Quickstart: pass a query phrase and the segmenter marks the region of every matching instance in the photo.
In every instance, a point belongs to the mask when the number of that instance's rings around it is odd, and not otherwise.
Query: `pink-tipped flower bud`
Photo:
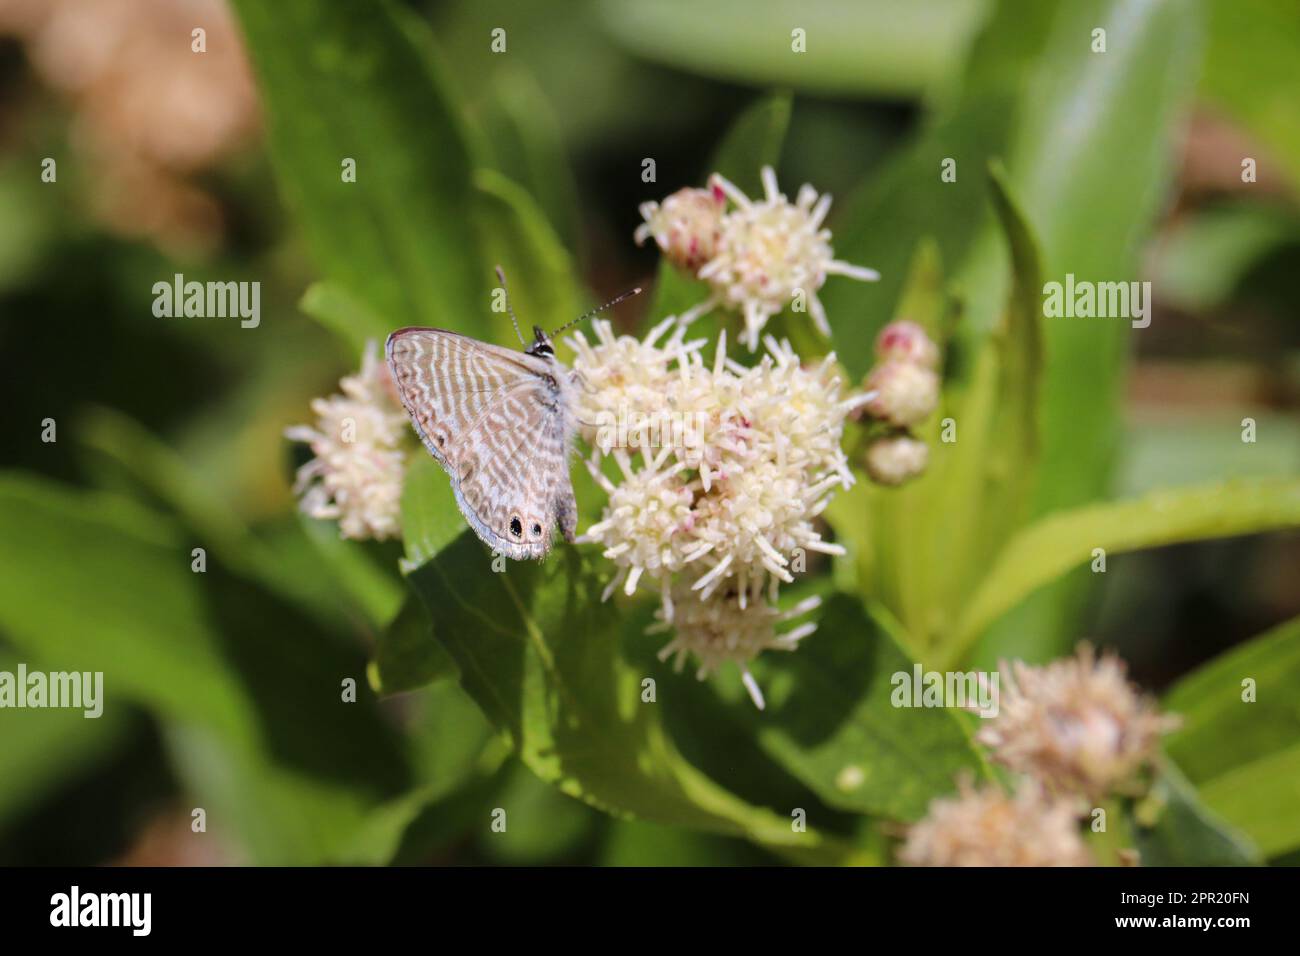
[[[868,445],[865,457],[865,467],[868,475],[875,482],[882,485],[897,486],[923,473],[928,462],[928,445],[905,434],[879,437]]]
[[[909,362],[931,369],[938,368],[940,357],[938,347],[917,323],[905,320],[890,322],[881,330],[876,341],[876,354],[882,362],[896,361]]]
[[[927,418],[938,405],[940,384],[938,376],[933,370],[914,363],[894,360],[885,362],[872,370],[866,381],[866,390],[874,395],[866,405],[867,412],[873,417],[899,427],[909,427]]]
[[[639,245],[652,236],[663,253],[673,264],[693,274],[716,255],[720,239],[725,196],[721,188],[715,186],[708,189],[684,188],[667,197],[662,203],[646,202],[639,207],[645,221],[635,230],[634,237]]]

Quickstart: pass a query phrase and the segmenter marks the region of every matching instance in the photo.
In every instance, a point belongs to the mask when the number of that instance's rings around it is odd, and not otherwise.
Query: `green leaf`
[[[415,453],[403,483],[401,514],[405,552],[404,569],[415,568],[433,559],[438,553],[468,530],[465,520],[460,511],[447,473],[432,457],[421,449]]]
[[[1245,836],[1237,832],[1203,805],[1194,789],[1174,766],[1166,763],[1148,795],[1135,809],[1133,832],[1143,866],[1238,866],[1258,864],[1260,860],[1258,851]]]
[[[296,612],[211,566],[205,574],[191,572],[191,542],[165,517],[118,496],[76,492],[20,475],[0,475],[0,561],[8,571],[0,577],[0,630],[30,660],[49,670],[102,671],[106,712],[128,703],[145,707],[163,724],[166,743],[192,798],[240,838],[256,863],[322,863],[338,850],[375,798],[398,784],[404,772],[372,702],[340,703],[339,675],[360,674],[363,664],[356,650],[319,638]],[[306,701],[284,694],[284,687],[316,687]],[[336,775],[340,760],[357,771],[350,779]],[[264,642],[266,632],[277,634],[277,641]]]
[[[396,618],[379,636],[374,656],[367,668],[368,681],[375,693],[383,696],[410,691],[457,672],[455,664],[434,637],[432,621],[423,604],[412,594],[403,604]]]
[[[332,588],[338,592],[328,606],[337,604],[343,598],[348,599],[347,616],[354,617],[359,613],[368,628],[377,629],[387,625],[397,613],[403,600],[404,591],[395,569],[395,549],[386,543],[353,541],[342,538],[336,521],[308,517],[299,511],[293,516],[298,534],[285,534],[272,543],[273,555],[259,556],[257,583],[274,586],[290,575],[297,576],[299,589],[305,589],[303,578],[318,576],[319,580],[306,582],[315,590]],[[301,564],[289,565],[291,555],[285,552],[310,551]],[[267,572],[268,567],[277,560],[285,563],[278,575]]]
[[[403,325],[428,325],[477,332],[487,277],[463,231],[470,219],[472,157],[456,111],[445,90],[424,24],[388,0],[367,4],[336,3],[325,0],[236,0],[235,6],[260,83],[273,158],[281,190],[303,228],[320,270],[340,291],[362,305],[347,326],[349,340],[358,351],[368,338],[382,341],[392,328]],[[343,181],[344,160],[356,160],[356,181]]]
[[[1300,185],[1300,118],[1294,81],[1295,52],[1300,42],[1300,20],[1293,9],[1268,0],[1239,0],[1234,4],[1207,3],[1209,22],[1207,50],[1200,91],[1215,111],[1228,115],[1233,123],[1242,124],[1253,141],[1257,139],[1267,152],[1260,159],[1260,181],[1268,181],[1273,171],[1267,168],[1275,163],[1292,186]]]
[[[1177,543],[1235,536],[1300,526],[1300,481],[1263,479],[1230,481],[1158,491],[1136,499],[1092,505],[1054,514],[1027,527],[1008,543],[977,590],[957,628],[948,658],[958,661],[987,626],[1034,591],[1066,571],[1091,559],[1095,548],[1103,548],[1108,559],[1119,553]]]
[[[539,778],[519,762],[513,760],[509,767],[504,787],[496,796],[495,806],[506,812],[504,832],[493,832],[485,826],[478,843],[486,857],[496,863],[514,866],[563,863],[575,860],[577,851],[590,842],[602,818],[590,807],[565,795]]]
[[[943,102],[926,117],[915,140],[832,211],[829,222],[836,258],[876,269],[881,277],[877,283],[829,282],[818,292],[830,319],[836,352],[854,380],[864,375],[874,362],[873,343],[877,330],[898,313],[898,305],[919,242],[933,236],[949,275],[971,275],[952,289],[967,303],[960,337],[973,341],[993,327],[1006,295],[1001,271],[1004,259],[990,213],[989,180],[983,173],[992,159],[1005,155],[1023,94],[1022,72],[1043,44],[1053,11],[1049,5],[998,4],[968,55],[963,81],[953,86],[961,95]],[[944,158],[958,162],[955,182],[940,182]],[[966,270],[964,264],[980,255],[991,255],[995,262]],[[839,316],[858,317],[858,321],[841,321]]]
[[[1300,848],[1300,745],[1294,744],[1287,748],[1242,765],[1203,784],[1199,792],[1205,805],[1239,828],[1254,841],[1266,856],[1279,856]]]
[[[915,820],[924,814],[932,798],[951,793],[960,773],[987,774],[987,767],[961,717],[950,709],[893,705],[897,687],[904,681],[910,689],[914,675],[913,662],[886,625],[865,613],[858,600],[836,594],[825,606],[816,633],[801,643],[797,652],[770,660],[760,674],[769,706],[761,715],[751,711],[750,725],[764,749],[830,806],[894,819]]]
[[[1023,521],[1034,483],[1041,444],[1040,419],[1044,359],[1040,291],[1042,283],[1037,243],[1013,196],[1000,163],[990,164],[991,196],[1011,263],[1011,287],[1003,314],[989,337],[980,344],[969,386],[954,397],[957,442],[944,444],[932,430],[930,437],[936,456],[934,479],[917,490],[930,490],[929,498],[910,505],[922,512],[922,541],[933,542],[922,566],[911,566],[919,580],[933,584],[912,606],[909,628],[915,635],[929,619],[931,630],[918,634],[931,645],[950,639],[946,628],[960,616],[962,607],[1004,542]],[[933,569],[943,566],[944,574],[936,575]]]
[[[758,99],[736,118],[714,151],[708,173],[717,172],[729,180],[749,196],[760,196],[763,191],[760,172],[763,166],[779,167],[792,112],[792,96],[786,92],[776,92]]]
[[[485,259],[503,267],[509,283],[511,304],[521,321],[525,338],[530,340],[528,326],[535,325],[549,331],[577,317],[581,308],[581,295],[571,259],[543,213],[528,193],[498,172],[480,169],[473,176],[475,191],[474,209]],[[514,336],[506,326],[507,316],[485,310],[479,310],[500,320],[498,333]]]
[[[912,430],[932,447],[933,461],[925,473],[902,487],[888,489],[863,480],[834,496],[826,513],[838,540],[848,549],[858,580],[849,580],[847,590],[861,590],[886,607],[906,626],[908,646],[916,653],[929,631],[941,624],[933,588],[941,581],[931,573],[935,540],[928,528],[949,483],[945,477],[952,465],[948,444],[939,444],[939,420],[951,412],[947,407]],[[953,314],[953,301],[945,292],[937,243],[926,241],[917,246],[895,319],[907,319],[924,327],[938,343],[948,338],[942,331]],[[864,449],[873,427],[868,425],[846,437],[845,446]]]
[[[625,663],[617,648],[619,613],[613,605],[599,601],[602,586],[588,558],[569,546],[560,546],[545,563],[511,562],[503,574],[491,571],[489,554],[467,534],[409,576],[435,619],[435,633],[457,663],[463,685],[497,727],[505,731],[523,762],[536,774],[568,794],[613,814],[743,836],[800,859],[824,862],[845,860],[845,851],[817,832],[793,833],[789,820],[748,805],[715,784],[683,759],[665,733],[655,707],[641,702],[640,675]]]
[[[137,422],[113,409],[94,406],[84,415],[77,430],[78,443],[116,468],[147,501],[167,507],[187,528],[194,544],[236,573],[269,588],[297,605],[325,626],[336,627],[340,619],[360,616],[375,628],[387,622],[397,610],[403,592],[399,581],[355,548],[346,548],[339,538],[336,524],[303,519],[276,538],[257,537],[234,509],[185,458]]]
[[[918,242],[915,253],[907,269],[907,277],[900,294],[895,319],[913,321],[920,325],[931,339],[942,348],[950,338],[959,313],[957,305],[948,294],[945,287],[940,246],[932,237],[924,237]]]
[[[522,66],[511,64],[495,72],[491,77],[492,87],[486,106],[491,111],[483,120],[491,135],[496,166],[502,174],[520,184],[536,201],[564,245],[576,258],[581,240],[577,186],[567,158],[559,120],[534,75]]]
[[[310,285],[299,300],[299,308],[356,349],[363,350],[374,343],[377,349],[383,348],[388,332],[397,325],[397,320],[390,321],[375,313],[337,282],[321,281]],[[363,333],[369,334],[370,338],[363,338]]]
[[[1043,278],[1063,282],[1067,274],[1094,282],[1137,280],[1141,275],[1139,257],[1155,223],[1164,216],[1183,128],[1191,103],[1204,30],[1204,5],[1194,0],[1150,4],[1140,0],[1090,0],[1050,6],[1055,15],[1050,36],[1028,76],[1019,77],[1024,104],[1006,157],[1012,180],[1043,251]],[[1044,325],[1047,361],[1042,402],[1043,444],[1032,514],[1094,501],[1108,492],[1119,449],[1129,337],[1147,333],[1122,320],[1048,319]],[[1012,652],[1042,658],[1063,652],[1077,640],[1077,617],[1094,580],[1081,573],[1043,590],[996,627],[980,646],[982,659]],[[1078,41],[1099,25],[1108,26],[1106,54],[1092,54],[1088,43]],[[1125,155],[1124,164],[1097,163],[1096,156]],[[1012,16],[1025,5],[1012,3],[1005,10]]]
[[[6,782],[0,789],[0,829],[8,824],[12,818],[36,805],[45,794],[82,774],[92,773],[120,752],[131,728],[130,716],[121,709],[107,709],[97,718],[86,717],[84,709],[14,709],[4,711],[4,746],[0,748],[0,778]],[[16,675],[20,663],[26,664],[29,672],[42,669],[39,663],[0,648],[0,671]]]
[[[1003,500],[996,503],[1004,512],[990,530],[990,534],[1017,524],[1023,499],[1031,489],[1039,455],[1041,426],[1039,421],[1044,359],[1041,298],[1042,278],[1038,244],[1010,190],[1003,167],[995,163],[990,168],[993,204],[1010,251],[1012,288],[1005,316],[992,338],[998,355],[999,387],[993,426],[995,438],[989,448],[990,460],[986,465]]]
[[[1200,785],[1244,765],[1259,760],[1300,741],[1300,618],[1296,618],[1221,655],[1179,680],[1164,696],[1162,708],[1181,717],[1181,727],[1165,741],[1167,751],[1195,784]],[[1244,701],[1246,679],[1253,681],[1254,701]]]
[[[1162,207],[1175,139],[1190,94],[1200,25],[1197,5],[1183,0],[1155,5],[1136,0],[1084,0],[1069,4],[998,3],[971,50],[963,78],[942,98],[914,142],[831,214],[835,257],[877,269],[883,278],[877,283],[829,282],[819,292],[834,330],[835,351],[854,380],[872,366],[872,335],[894,314],[918,241],[935,236],[955,294],[964,304],[946,384],[956,395],[971,386],[979,343],[995,328],[1009,291],[1007,253],[996,231],[989,181],[980,174],[991,158],[1003,158],[1024,215],[1041,245],[1043,276],[1115,281],[1137,276],[1137,247]],[[1126,321],[1044,322],[1043,442],[1034,512],[1077,504],[1105,493],[1118,439]],[[1073,626],[1071,594],[1052,589],[1030,602],[1035,616],[1020,628],[1036,648],[1055,650]],[[1123,30],[1110,29],[1108,53],[1092,54],[1086,41],[1093,27],[1123,23]],[[945,556],[928,564],[928,573],[959,579],[970,573]],[[910,609],[892,605],[912,630],[932,606],[921,600]],[[1117,171],[1094,157],[1122,154],[1133,160]],[[957,161],[956,182],[939,180],[943,159]],[[923,631],[937,635],[951,628],[951,620],[923,621]],[[932,447],[932,471],[952,448]],[[1097,234],[1116,238],[1097,243]]]
[[[1145,416],[1129,423],[1124,441],[1125,459],[1117,484],[1124,494],[1137,495],[1159,488],[1234,478],[1283,477],[1300,474],[1300,421],[1281,408],[1272,410],[1241,407],[1240,411],[1227,410],[1209,417],[1204,410],[1188,405],[1178,410],[1170,409],[1156,418]],[[1240,421],[1247,416],[1254,418],[1261,441],[1253,443],[1241,441]]]
[[[493,779],[509,753],[474,702],[454,681],[441,681],[409,694],[403,701],[408,746],[414,769],[414,788],[370,810],[339,857],[340,862],[365,865],[381,865],[408,860],[427,860],[431,851],[463,835],[473,825],[482,825],[484,806],[499,805],[486,802],[495,787]]]
[[[830,807],[767,750],[757,737],[767,715],[756,710],[738,668],[725,667],[701,681],[693,668],[678,668],[672,659],[662,660],[657,656],[668,636],[650,636],[645,633],[655,622],[653,602],[643,601],[626,609],[622,629],[625,653],[632,669],[653,680],[664,727],[684,759],[744,801],[785,813],[796,807],[806,809],[808,822],[819,830],[842,836],[860,830],[874,834],[862,816]],[[780,597],[782,606],[792,606],[815,590],[830,591],[829,579],[818,578],[793,587]],[[855,838],[864,863],[870,858],[877,863],[882,855]],[[780,663],[786,655],[763,655],[753,665],[761,671],[769,663]]]
[[[1300,727],[1300,627],[1298,617],[1226,653],[1181,679],[1164,697],[1163,707],[1183,718],[1181,728],[1166,740],[1166,749],[1199,788],[1202,802],[1248,834],[1266,855],[1277,856],[1300,847]],[[1246,680],[1254,695],[1248,700]]]
[[[0,561],[8,570],[0,578],[0,626],[12,643],[56,670],[104,671],[106,693],[139,701],[165,716],[198,720],[234,733],[248,732],[248,702],[224,664],[217,640],[205,624],[199,575],[190,573],[190,547],[167,519],[117,496],[79,494],[11,473],[0,476],[0,512],[6,533],[0,540]]]
[[[1011,194],[999,165],[990,170],[994,203],[1012,265],[1012,285],[1002,319],[992,334],[978,344],[973,370],[961,374],[962,353],[946,355],[944,374],[948,381],[942,410],[913,431],[930,446],[932,459],[926,474],[898,489],[862,486],[837,499],[830,508],[831,520],[853,543],[864,588],[884,602],[906,627],[909,647],[925,659],[948,637],[967,597],[1007,537],[1021,521],[1031,489],[1040,440],[1038,414],[1044,354],[1038,293],[1041,284],[1036,243]],[[953,307],[943,292],[937,245],[923,241],[917,249],[895,318],[916,321],[944,342]],[[955,421],[958,441],[943,441],[942,420]],[[953,382],[960,377],[967,379],[964,387]]]
[[[1043,245],[1044,278],[1063,281],[1067,272],[1082,280],[1114,281],[1138,277],[1138,255],[1154,221],[1165,209],[1167,186],[1177,161],[1176,143],[1193,90],[1203,28],[1200,4],[1187,0],[1153,4],[1135,0],[1062,5],[1046,48],[1026,86],[1025,114],[1007,161],[1031,224]],[[1044,394],[1044,475],[1036,495],[1039,510],[1088,501],[1103,491],[1117,447],[1124,362],[1120,359],[1131,328],[1124,320],[1092,322],[1057,319],[1046,322],[1048,368]],[[1099,24],[1111,24],[1106,54],[1095,54],[1078,39]],[[1127,161],[1117,166],[1095,162],[1096,155],[1123,155]],[[1070,117],[1069,136],[1062,136],[1062,116]]]
[[[633,5],[606,0],[598,8],[616,40],[639,56],[702,75],[755,86],[788,86],[820,94],[916,96],[948,77],[966,39],[984,6],[977,0],[918,0],[902,5],[881,0],[860,0],[852,4],[787,0],[755,4],[739,0],[717,0],[704,6],[687,0],[644,0]],[[797,27],[806,31],[806,53],[794,52],[792,30]],[[726,36],[727,43],[715,42],[718,36]]]

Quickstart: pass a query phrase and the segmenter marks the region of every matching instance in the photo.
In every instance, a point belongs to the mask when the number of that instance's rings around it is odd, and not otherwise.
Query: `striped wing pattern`
[[[424,444],[449,473],[458,505],[472,528],[489,547],[514,559],[540,558],[550,551],[552,530],[558,522],[567,540],[572,540],[576,526],[576,507],[568,470],[573,417],[566,370],[552,357],[513,351],[443,330],[410,327],[389,335],[386,357],[401,399]]]

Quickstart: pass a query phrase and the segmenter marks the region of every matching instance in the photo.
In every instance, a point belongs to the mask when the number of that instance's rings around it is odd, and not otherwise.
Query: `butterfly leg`
[[[576,368],[570,371],[570,382],[575,384],[587,393],[593,393],[597,390],[589,383],[584,375]]]
[[[556,518],[565,540],[571,543],[575,541],[577,516],[576,509],[576,499],[571,486],[566,483],[566,487],[557,495],[556,504]]]

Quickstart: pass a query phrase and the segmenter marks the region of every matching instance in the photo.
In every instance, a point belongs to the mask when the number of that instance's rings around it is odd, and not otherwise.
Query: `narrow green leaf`
[[[1042,244],[1044,280],[1064,281],[1068,272],[1080,280],[1119,281],[1138,278],[1140,247],[1167,203],[1167,184],[1177,161],[1177,139],[1194,91],[1203,30],[1203,4],[1188,0],[1152,4],[1141,0],[1100,0],[1058,6],[1050,37],[1027,82],[1023,117],[1007,162],[1029,221]],[[1044,476],[1037,489],[1036,510],[1073,505],[1095,498],[1104,490],[1118,446],[1126,342],[1133,330],[1123,318],[1103,321],[1046,320],[1045,326],[1049,364],[1044,386]],[[1108,30],[1106,54],[1095,54],[1079,39],[1100,24],[1124,24]],[[1126,162],[1116,166],[1094,161],[1096,156],[1125,154]],[[1062,135],[1062,117],[1069,117],[1069,135]],[[1095,241],[1103,229],[1108,241]]]
[[[962,80],[937,100],[917,139],[879,174],[874,174],[831,217],[837,259],[868,265],[882,273],[879,283],[828,282],[819,293],[829,315],[837,354],[853,379],[865,374],[873,361],[872,336],[895,313],[908,265],[922,237],[932,235],[939,243],[953,294],[964,304],[953,353],[963,359],[950,371],[950,384],[965,389],[976,374],[985,374],[976,346],[995,327],[1008,294],[1007,254],[995,230],[989,179],[979,174],[994,157],[1007,160],[1008,180],[1042,246],[1043,277],[1063,279],[1066,271],[1095,281],[1119,281],[1137,276],[1137,246],[1160,210],[1178,125],[1182,121],[1195,76],[1200,6],[1187,0],[1150,4],[1142,0],[1081,0],[1067,5],[1000,1],[973,43]],[[1030,507],[1040,512],[1096,498],[1108,489],[1108,473],[1117,447],[1126,321],[1046,321],[1042,411],[1045,420],[1037,499]],[[1068,613],[1073,595],[1053,588],[1018,633],[1030,635],[1035,648],[1057,648],[1074,623]],[[923,622],[925,632],[938,635],[953,626],[941,618],[949,611],[918,601],[918,611],[895,608],[911,631],[923,613],[940,618]],[[1095,25],[1125,23],[1124,31],[1110,30],[1111,49],[1104,55],[1092,53],[1086,41]],[[1119,171],[1092,161],[1097,156],[1123,154],[1133,159]],[[932,573],[956,576],[948,554],[930,563]],[[941,180],[945,159],[954,160],[956,181]],[[932,448],[932,471],[954,446]],[[1123,47],[1116,57],[1115,32],[1123,32]],[[1115,242],[1096,242],[1097,234],[1120,237]],[[961,521],[941,510],[942,520]],[[981,502],[965,502],[978,513]]]
[[[899,297],[895,319],[913,321],[920,325],[931,339],[942,347],[951,336],[952,329],[959,312],[945,288],[941,249],[933,237],[926,236],[919,241],[907,271],[907,277]]]
[[[757,196],[762,194],[761,170],[763,166],[779,167],[792,112],[792,96],[787,92],[776,92],[758,99],[736,118],[714,151],[708,173],[717,172],[732,182],[748,195]]]
[[[1017,77],[1023,103],[1014,137],[1005,155],[1013,183],[1042,246],[1044,280],[1122,282],[1141,278],[1139,257],[1155,223],[1163,216],[1197,77],[1206,5],[1194,0],[1085,0],[1068,4],[1003,4],[1003,18],[1023,15],[1032,5],[1050,8],[1054,20],[1050,34],[1029,71]],[[1044,322],[1047,361],[1042,401],[1043,445],[1031,514],[1080,505],[1107,495],[1119,453],[1129,337],[1149,334],[1122,318],[1084,321],[1051,317]],[[1011,653],[1043,659],[1063,652],[1077,640],[1077,619],[1094,579],[1080,573],[1036,593],[988,634],[980,648],[980,658],[991,659]],[[1107,53],[1095,54],[1077,38],[1109,23]],[[1127,159],[1119,166],[1094,161],[1097,156],[1122,155]]]
[[[1181,717],[1181,727],[1166,740],[1166,749],[1193,782],[1199,786],[1239,767],[1266,758],[1300,739],[1300,620],[1294,619],[1216,658],[1181,679],[1164,695],[1163,708]]]
[[[463,231],[470,218],[472,159],[460,121],[439,76],[427,30],[419,19],[386,0],[367,4],[337,3],[324,0],[236,0],[234,6],[242,24],[263,97],[273,159],[281,190],[292,207],[325,277],[365,308],[354,312],[346,330],[355,349],[400,325],[428,325],[462,330],[482,306],[486,275]],[[344,162],[355,160],[355,181],[344,181]]]
[[[991,444],[989,468],[999,480],[1003,508],[1009,513],[999,517],[1004,527],[1014,525],[1017,509],[1032,486],[1031,479],[1036,469],[1040,442],[1039,410],[1043,377],[1044,353],[1041,298],[1042,278],[1038,244],[1006,180],[1006,173],[1000,164],[994,163],[990,169],[994,207],[1010,252],[1012,288],[1004,319],[993,336],[998,355],[999,381],[998,410],[993,427],[997,439]]]
[[[1095,548],[1104,549],[1108,558],[1123,552],[1189,541],[1227,537],[1300,526],[1300,480],[1261,479],[1232,481],[1160,491],[1137,499],[1092,505],[1050,515],[1020,532],[1005,548],[970,602],[958,628],[948,657],[957,661],[988,625],[1038,588],[1073,567],[1091,559]]]
[[[929,632],[943,624],[937,600],[931,591],[940,579],[933,576],[935,536],[929,526],[951,481],[948,476],[956,458],[978,437],[968,429],[959,447],[940,442],[940,422],[953,412],[947,406],[911,431],[931,446],[931,464],[923,475],[901,487],[882,487],[864,479],[834,497],[826,513],[836,532],[837,541],[849,549],[857,570],[858,584],[850,590],[862,590],[884,605],[905,626],[909,648],[927,643]],[[938,244],[923,240],[909,266],[896,319],[917,322],[939,342],[948,338],[943,332],[953,314],[954,302],[945,292]],[[867,425],[855,445],[851,435],[846,437],[846,446],[865,450]],[[954,400],[950,391],[943,396],[946,403]]]
[[[519,318],[527,340],[530,326],[535,325],[550,331],[577,317],[581,308],[581,295],[570,256],[537,204],[526,191],[499,173],[491,170],[479,170],[473,176],[475,191],[474,212],[485,260],[503,266],[509,285],[511,304]],[[506,314],[492,312],[486,307],[489,300],[485,299],[479,311],[490,325],[489,341],[508,342],[514,339]]]
[[[1205,805],[1239,828],[1257,844],[1261,852],[1267,856],[1279,856],[1300,848],[1300,743],[1240,766],[1203,784],[1199,792]]]
[[[1241,866],[1261,863],[1259,853],[1246,836],[1236,831],[1203,804],[1196,791],[1174,765],[1166,763],[1147,798],[1135,808],[1133,831],[1142,866]]]
[[[309,286],[299,301],[299,308],[360,352],[373,344],[377,350],[382,349],[386,340],[386,327],[390,330],[399,326],[400,317],[390,321],[375,313],[338,283],[321,280]]]
[[[944,460],[936,463],[935,500],[922,503],[929,541],[936,542],[923,567],[912,568],[922,581],[931,582],[932,588],[920,598],[925,612],[949,625],[960,616],[965,602],[1008,537],[1023,523],[1032,495],[1039,460],[1044,352],[1040,292],[1042,284],[1038,245],[1012,193],[1001,163],[990,163],[990,194],[1010,263],[1010,288],[1002,314],[990,335],[981,342],[967,389],[954,388],[956,444],[930,441]],[[951,635],[942,632],[926,636],[942,645]]]
[[[492,140],[496,166],[502,174],[520,184],[534,198],[566,248],[578,259],[582,237],[579,221],[579,206],[577,186],[568,159],[558,117],[534,76],[523,66],[512,64],[495,72],[492,77],[493,88],[486,104],[489,114],[483,119]]]
[[[757,4],[736,0],[719,0],[703,5],[685,0],[644,0],[633,5],[605,0],[599,8],[616,40],[639,56],[703,75],[757,86],[784,85],[821,94],[916,96],[949,77],[962,46],[983,8],[977,0],[915,0],[906,4],[869,0],[848,4],[786,0]],[[806,53],[796,52],[794,28],[804,31]],[[725,34],[725,45],[715,41]]]

